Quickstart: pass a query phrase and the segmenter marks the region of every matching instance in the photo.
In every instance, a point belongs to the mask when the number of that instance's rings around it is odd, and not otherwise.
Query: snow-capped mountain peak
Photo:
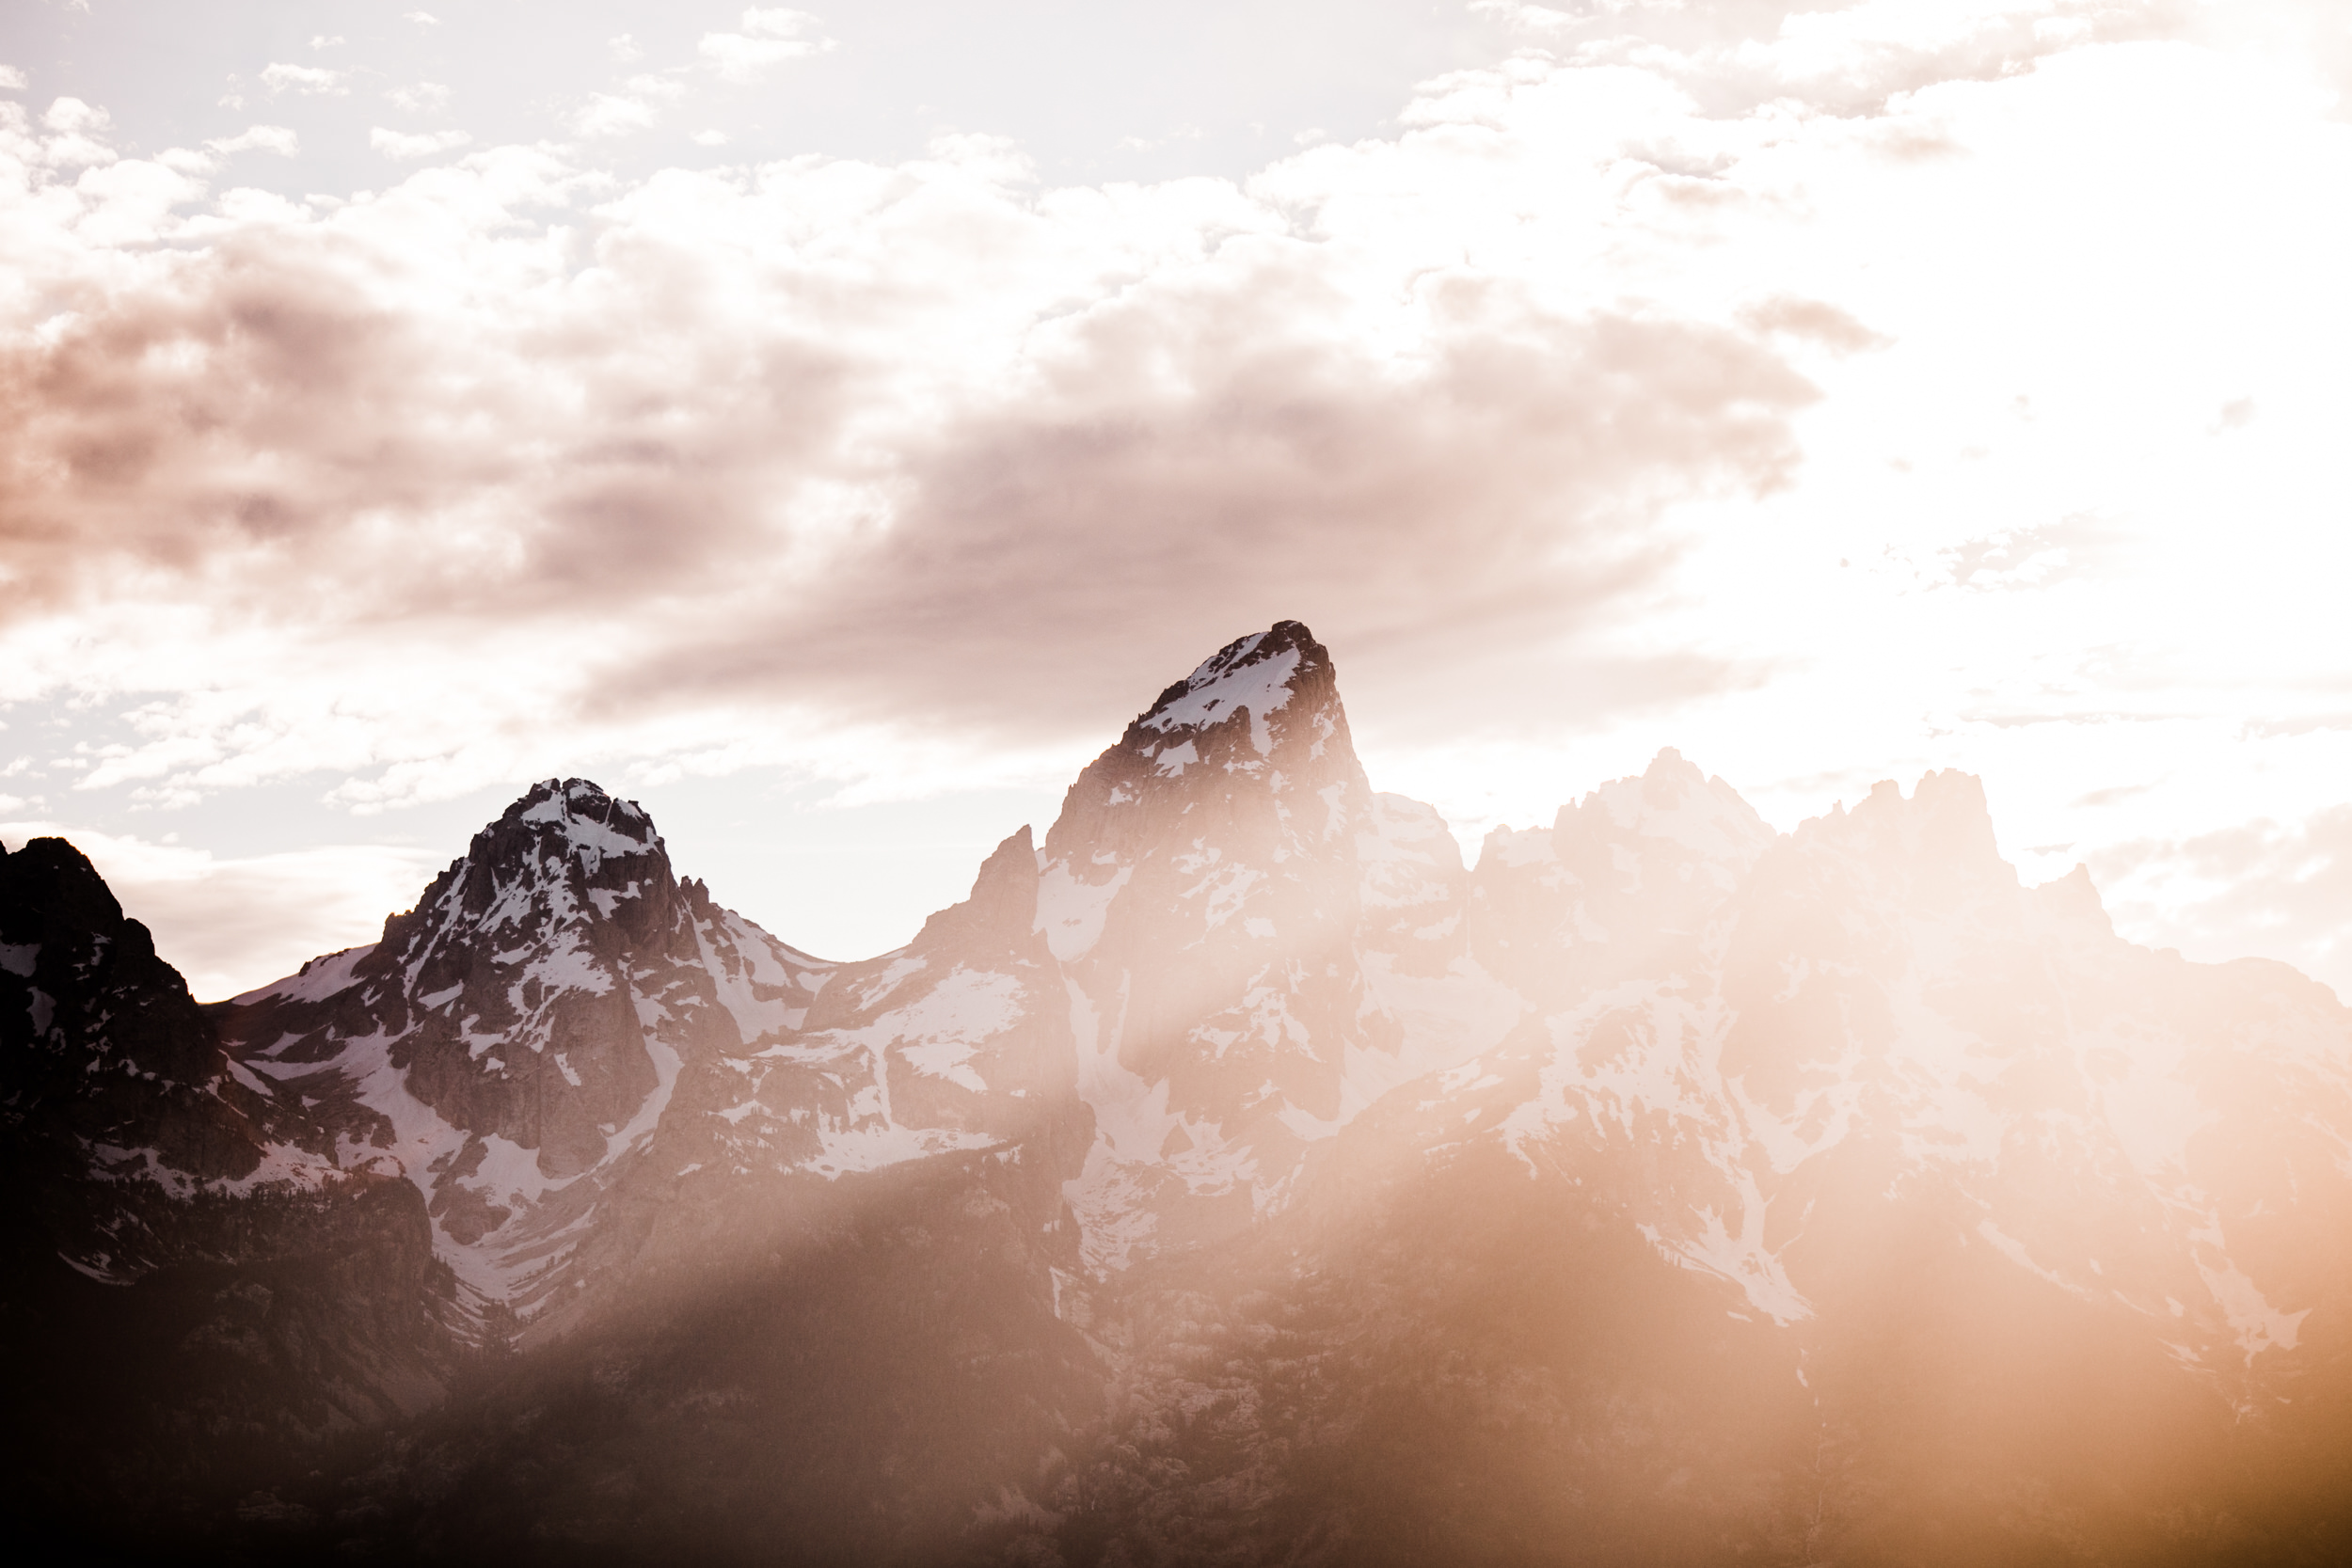
[[[1172,755],[1170,749],[1188,736],[1222,725],[1243,713],[1249,716],[1248,736],[1252,747],[1263,757],[1274,749],[1270,717],[1285,708],[1299,690],[1329,686],[1329,657],[1302,623],[1283,620],[1265,631],[1235,640],[1196,669],[1187,678],[1164,691],[1150,711],[1136,720],[1135,727],[1172,737],[1146,753]],[[1325,679],[1310,685],[1317,674]]]
[[[259,1082],[320,1107],[342,1163],[404,1175],[425,1191],[443,1249],[482,1293],[527,1305],[551,1289],[573,1232],[623,1165],[648,1147],[683,1069],[800,1021],[831,967],[786,946],[675,876],[661,839],[643,809],[578,779],[539,784],[484,829],[407,912],[387,920],[383,940],[240,998],[226,1022],[240,1066]]]

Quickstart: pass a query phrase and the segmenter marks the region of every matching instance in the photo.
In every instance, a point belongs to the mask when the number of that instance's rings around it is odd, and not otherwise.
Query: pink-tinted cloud
[[[447,286],[392,246],[303,230],[235,233],[138,287],[74,289],[74,314],[54,334],[0,349],[0,527],[13,583],[4,616],[20,620],[160,575],[224,611],[290,623],[568,616],[695,586],[746,539],[748,506],[778,469],[822,442],[836,416],[835,356],[791,341],[749,341],[697,311],[690,279],[673,296],[612,297],[545,322],[506,317],[507,299],[404,301],[401,295]]]
[[[842,561],[811,597],[616,674],[612,693],[644,700],[704,689],[809,693],[880,713],[911,702],[981,727],[1117,722],[1149,676],[1192,657],[1207,625],[1248,626],[1294,613],[1366,656],[1402,642],[1436,657],[1471,624],[1514,646],[1552,637],[1661,567],[1669,551],[1648,528],[1666,502],[1708,487],[1765,488],[1785,476],[1797,456],[1786,418],[1813,389],[1762,345],[1720,328],[1607,313],[1563,319],[1502,290],[1465,283],[1434,290],[1438,325],[1421,362],[1398,368],[1324,330],[1338,309],[1312,271],[1279,251],[1223,288],[1189,297],[1126,299],[1073,333],[1018,404],[951,423],[907,453],[908,499],[891,527]],[[1073,673],[1063,650],[1074,644],[1103,651]]]
[[[740,178],[665,177],[595,215],[593,249],[561,230],[512,233],[523,206],[577,199],[585,177],[542,155],[506,149],[415,180],[365,207],[184,223],[200,245],[99,266],[87,251],[56,266],[48,325],[0,345],[0,527],[12,590],[0,619],[25,625],[156,597],[302,644],[372,638],[389,659],[406,643],[544,632],[545,668],[516,672],[518,705],[546,727],[783,704],[850,721],[959,726],[975,737],[1065,736],[1111,723],[1168,670],[1239,626],[1303,613],[1364,650],[1444,642],[1465,623],[1552,641],[1672,558],[1652,524],[1677,499],[1780,483],[1798,461],[1788,418],[1815,395],[1769,341],[1813,317],[1733,327],[1615,302],[1560,301],[1513,277],[1382,260],[1375,278],[1345,277],[1333,245],[1283,234],[1280,214],[1228,187],[1174,188],[1147,201],[1031,196],[1026,166],[996,145],[969,139],[906,171],[817,166]],[[1076,639],[1104,650],[1074,671],[1060,650]],[[1395,323],[1384,342],[1365,338],[1367,308]]]
[[[2136,840],[2103,850],[2090,861],[2094,879],[2120,888],[2113,911],[2150,942],[2165,942],[2201,958],[2265,957],[2286,961],[2338,987],[2339,995],[2352,995],[2352,804],[2322,810],[2300,823],[2249,822],[2177,840]]]

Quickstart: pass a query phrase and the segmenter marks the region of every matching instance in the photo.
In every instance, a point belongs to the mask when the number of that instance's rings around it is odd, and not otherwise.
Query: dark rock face
[[[510,806],[425,893],[413,911],[388,921],[383,941],[352,970],[356,982],[392,981],[385,1022],[400,1037],[390,1057],[413,1095],[454,1125],[535,1150],[538,1169],[549,1177],[574,1176],[603,1159],[612,1129],[627,1121],[656,1085],[658,1073],[642,1043],[631,962],[696,960],[691,912],[649,819],[635,807],[578,782],[548,782]]]
[[[201,1532],[235,1493],[314,1463],[332,1437],[417,1412],[439,1398],[458,1360],[453,1282],[434,1257],[422,1202],[406,1184],[338,1169],[316,1152],[332,1141],[301,1112],[237,1081],[214,1025],[83,856],[59,839],[40,839],[0,860],[0,1171],[8,1199],[0,1232],[0,1349],[12,1426],[5,1500],[21,1520],[103,1520],[103,1539]]]
[[[156,957],[148,928],[128,919],[88,861],[64,840],[42,837],[0,859],[0,1056],[7,1064],[7,1117],[47,1136],[68,1135],[116,1150],[116,1161],[144,1170],[138,1152],[151,1148],[162,1166],[199,1179],[245,1177],[261,1163],[264,1137],[246,1118],[252,1096],[227,1085],[217,1034],[199,1012],[179,974]]]
[[[122,1371],[25,1374],[23,1409],[145,1411],[132,1450],[76,1469],[85,1517],[167,1477],[186,1539],[302,1560],[336,1549],[499,1560],[1137,1563],[2331,1562],[2352,1548],[2352,1018],[2326,990],[2276,964],[2194,965],[2119,940],[2084,876],[2028,890],[2000,858],[1977,781],[1944,772],[1777,835],[1727,785],[1669,752],[1527,831],[1494,832],[1471,868],[1429,807],[1372,792],[1352,750],[1329,652],[1293,622],[1232,642],[1163,694],[1074,784],[1042,847],[1016,832],[904,949],[836,966],[789,949],[675,875],[643,811],[580,780],[542,784],[509,808],[377,942],[202,1013],[69,848],[36,845],[0,863],[0,1000],[10,1066],[12,1345],[69,1335],[90,1366],[122,1335],[170,1346]],[[199,1423],[282,1455],[347,1429],[348,1454],[220,1506],[202,1488],[266,1466],[197,1458]]]

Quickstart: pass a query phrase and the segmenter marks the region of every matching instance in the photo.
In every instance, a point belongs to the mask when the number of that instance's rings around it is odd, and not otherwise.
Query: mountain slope
[[[2352,1534],[2334,1499],[2352,1466],[2352,1275],[2344,1272],[2352,1028],[2331,994],[2277,964],[2191,965],[2118,940],[2080,876],[2029,891],[1999,859],[1976,781],[1946,773],[1771,838],[1724,787],[1672,757],[1564,813],[1552,834],[1492,837],[1465,895],[1474,954],[1523,988],[1530,1015],[1498,1045],[1385,1098],[1318,1150],[1311,1184],[1245,1246],[1167,1258],[1099,1292],[1097,1307],[1136,1342],[1126,1402],[1091,1463],[1057,1481],[1063,1542],[1142,1542],[1167,1560],[1937,1560],[2330,1561]]]

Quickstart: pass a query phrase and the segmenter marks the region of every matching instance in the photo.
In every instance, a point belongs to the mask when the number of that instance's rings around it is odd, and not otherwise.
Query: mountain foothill
[[[904,947],[861,961],[821,960],[773,937],[676,870],[647,813],[581,779],[540,783],[491,822],[380,936],[231,1000],[201,1006],[82,853],[56,837],[0,851],[0,1362],[9,1385],[8,1513],[94,1560],[1151,1564],[2329,1562],[2352,1554],[2352,1019],[2328,988],[2272,961],[2198,964],[2120,938],[2086,872],[2027,887],[2000,854],[1979,782],[1947,770],[1776,832],[1728,785],[1671,751],[1529,829],[1489,833],[1471,864],[1432,807],[1373,788],[1352,743],[1330,652],[1289,621],[1229,644],[1159,696],[1075,781],[1041,838],[1020,827]]]

